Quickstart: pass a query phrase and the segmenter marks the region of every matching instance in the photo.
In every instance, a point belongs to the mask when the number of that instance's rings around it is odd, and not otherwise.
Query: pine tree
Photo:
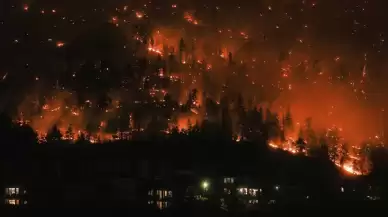
[[[288,106],[286,113],[284,117],[284,127],[286,132],[291,132],[291,134],[294,130],[293,118],[292,118],[290,106]]]
[[[179,44],[179,63],[182,63],[183,61],[183,52],[185,51],[186,47],[185,43],[183,39],[184,38],[181,38]]]
[[[228,56],[229,65],[232,65],[233,63],[233,57],[231,51],[230,53],[229,51]]]
[[[197,96],[198,92],[197,89],[193,89],[189,94],[188,99],[186,103],[187,110],[188,109],[190,109],[196,106],[197,100]]]
[[[179,49],[180,51],[184,51],[185,47],[186,47],[185,44],[184,40],[185,39],[181,38],[179,44]]]
[[[85,144],[89,142],[89,140],[88,140],[86,135],[82,132],[81,132],[78,137],[76,141],[77,144]]]
[[[341,149],[340,164],[342,166],[343,166],[345,162],[348,158],[349,154],[348,148],[348,144],[342,144]]]
[[[306,121],[305,140],[306,139],[308,144],[311,146],[317,145],[318,144],[318,140],[314,131],[312,127],[312,120],[311,118],[307,118]]]
[[[339,151],[339,143],[340,139],[339,132],[337,128],[335,128],[328,131],[326,136],[327,138],[328,147],[329,153],[329,157],[332,162],[336,162],[338,160],[339,156],[338,149]]]
[[[296,142],[296,146],[299,153],[303,153],[306,149],[306,144],[303,138],[299,137],[297,141]]]
[[[49,131],[47,134],[46,139],[47,142],[50,143],[57,143],[62,140],[62,135],[60,131],[57,126],[58,125],[54,125]]]
[[[240,133],[241,137],[243,138],[245,137],[246,129],[246,124],[247,126],[246,119],[246,113],[244,105],[244,100],[242,95],[241,92],[238,96],[237,103],[237,108],[236,108],[238,116],[238,126]]]
[[[65,133],[65,139],[69,141],[73,141],[74,139],[74,134],[73,129],[71,123]]]
[[[268,139],[279,139],[281,135],[280,125],[279,119],[277,114],[273,114],[267,107],[266,114],[266,119],[265,124],[268,130]]]
[[[298,139],[304,139],[304,134],[302,130],[303,129],[300,129],[298,135]]]
[[[154,47],[154,41],[153,37],[150,37],[150,43],[151,47]]]
[[[329,148],[326,140],[324,136],[325,135],[321,135],[319,138],[320,151],[319,156],[320,157],[323,159],[329,159]]]
[[[187,121],[187,125],[188,131],[191,131],[193,127],[193,125],[190,119],[190,117]]]

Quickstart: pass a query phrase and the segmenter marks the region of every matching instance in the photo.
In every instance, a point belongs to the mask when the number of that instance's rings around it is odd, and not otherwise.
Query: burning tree
[[[329,129],[326,134],[327,143],[328,147],[329,157],[331,161],[335,162],[338,160],[339,156],[338,150],[339,146],[339,143],[341,139],[339,135],[339,131],[338,128],[334,128],[336,127]]]
[[[346,144],[342,144],[340,149],[339,162],[341,167],[343,167],[344,163],[345,163],[349,156],[348,144],[344,143]]]

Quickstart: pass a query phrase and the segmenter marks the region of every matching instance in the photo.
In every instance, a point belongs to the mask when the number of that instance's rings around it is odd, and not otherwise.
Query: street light
[[[202,183],[202,187],[206,192],[208,189],[209,185],[210,185],[208,181],[203,181]]]

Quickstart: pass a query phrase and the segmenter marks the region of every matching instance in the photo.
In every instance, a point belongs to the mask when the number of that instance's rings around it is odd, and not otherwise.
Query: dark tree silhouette
[[[74,139],[74,134],[72,125],[70,124],[68,127],[68,128],[65,133],[65,139],[69,141],[70,142],[72,142]]]
[[[185,51],[186,47],[185,43],[183,39],[184,38],[181,38],[179,44],[179,63],[182,63],[183,59],[183,52]]]
[[[198,98],[197,93],[198,95],[198,91],[197,89],[193,89],[189,94],[186,104],[186,109],[189,110],[192,108],[196,107],[196,103]]]
[[[14,137],[14,141],[17,142],[19,146],[32,146],[36,144],[37,142],[37,134],[29,125],[23,124],[23,125],[14,127],[14,132],[16,136]]]
[[[339,144],[340,138],[338,129],[336,128],[329,130],[326,135],[328,145],[329,153],[330,160],[334,162],[338,160],[339,158],[339,152],[338,154]]]
[[[276,114],[272,114],[270,110],[268,108],[266,111],[266,119],[265,124],[268,130],[268,138],[271,139],[279,139],[281,135],[280,125],[278,115]]]
[[[306,143],[304,139],[303,140],[303,135],[301,129],[298,136],[298,140],[296,142],[296,146],[299,153],[303,153],[306,149]]]
[[[236,108],[236,110],[238,117],[238,122],[237,124],[239,132],[241,137],[244,138],[246,137],[245,133],[247,132],[247,116],[246,111],[244,105],[244,100],[242,95],[241,92],[238,96]]]
[[[294,132],[294,125],[292,116],[290,106],[289,107],[288,105],[287,110],[284,117],[284,127],[286,132],[292,132],[290,133]]]
[[[311,118],[307,118],[306,121],[306,128],[304,133],[307,143],[310,147],[318,145],[318,138],[317,138],[315,133],[312,127],[312,120]]]
[[[46,141],[49,143],[53,143],[54,144],[60,142],[63,136],[62,135],[58,127],[56,126],[58,125],[54,125],[48,132],[46,137]]]
[[[344,143],[346,144],[342,144],[340,152],[341,152],[340,159],[340,165],[343,166],[345,162],[348,158],[349,155],[348,144]]]
[[[231,52],[229,52],[228,55],[228,59],[229,65],[232,65],[233,63],[233,56]]]
[[[80,145],[84,144],[88,144],[90,143],[89,140],[88,140],[86,135],[82,132],[78,135],[77,141],[76,139],[76,144],[80,144]]]

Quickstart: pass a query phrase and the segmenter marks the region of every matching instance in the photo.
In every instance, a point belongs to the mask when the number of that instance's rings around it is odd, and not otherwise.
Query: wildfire
[[[144,15],[142,12],[135,12],[136,18],[141,19],[145,16]]]
[[[249,39],[249,36],[244,32],[240,32],[240,35],[245,39]]]
[[[274,142],[270,141],[268,144],[269,147],[275,149],[280,149],[288,152],[295,155],[301,153],[299,152],[301,151],[296,148],[294,140],[290,139],[279,145]],[[354,168],[354,167],[351,161],[347,161],[341,165],[339,161],[336,161],[335,164],[338,167],[342,170],[349,174],[354,175],[361,175],[364,174],[360,171]],[[349,158],[352,159],[358,159],[357,157],[350,155],[349,154]],[[307,154],[306,150],[302,150],[303,155],[307,155]]]
[[[163,52],[160,50],[154,47],[149,46],[148,49],[148,51],[159,55],[163,56]]]
[[[56,45],[59,49],[60,48],[64,47],[65,43],[60,41],[58,41]]]
[[[339,163],[336,163],[336,166],[340,167],[342,170],[350,174],[355,175],[362,175],[362,173],[354,168],[351,164],[352,163],[346,163],[341,166]]]
[[[269,147],[270,147],[274,149],[280,149],[288,152],[292,154],[298,154],[302,152],[305,156],[306,155],[306,151],[304,150],[300,151],[296,148],[295,141],[291,138],[288,139],[288,140],[279,145],[274,142],[270,142],[268,143]]]
[[[115,16],[111,18],[111,22],[114,24],[117,24],[118,22],[118,18],[119,17]]]
[[[188,12],[185,12],[184,15],[184,19],[189,23],[196,25],[198,25],[198,22],[192,14]]]

